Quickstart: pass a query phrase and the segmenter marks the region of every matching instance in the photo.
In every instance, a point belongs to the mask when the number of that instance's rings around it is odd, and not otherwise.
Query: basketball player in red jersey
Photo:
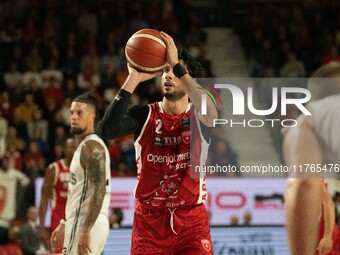
[[[190,177],[190,163],[203,164],[206,159],[210,136],[210,129],[213,125],[213,120],[217,118],[217,111],[212,101],[208,99],[207,106],[207,115],[201,115],[197,109],[201,109],[200,97],[202,90],[192,77],[200,76],[201,66],[185,50],[179,53],[172,37],[161,31],[161,36],[167,47],[167,60],[169,65],[163,70],[161,83],[164,96],[162,101],[143,106],[135,106],[127,111],[127,107],[131,95],[140,82],[150,79],[158,75],[140,72],[128,65],[129,75],[121,89],[107,110],[98,127],[99,132],[105,137],[111,139],[126,134],[134,132],[138,181],[134,194],[138,202],[135,209],[132,238],[131,254],[196,254],[194,255],[213,254],[213,250],[207,212],[203,203],[207,197],[205,178]]]
[[[305,116],[301,115],[298,119],[298,126],[284,131],[283,150],[286,163],[299,166],[317,165],[324,166],[328,163],[336,164],[340,164],[340,142],[338,129],[340,125],[340,117],[339,113],[340,103],[340,63],[331,63],[321,67],[313,74],[311,78],[319,78],[310,80],[307,87],[311,93],[312,99],[307,105],[313,116]],[[288,181],[285,197],[286,224],[290,249],[292,255],[329,254],[338,254],[338,242],[334,242],[330,246],[332,231],[337,227],[334,223],[329,195],[326,189],[322,178],[315,173],[308,173],[308,169],[301,169],[308,175],[298,176],[300,175],[292,176]],[[324,220],[324,238],[318,240],[320,232],[321,217],[322,211]],[[329,253],[331,246],[334,253]],[[338,229],[335,229],[334,234],[335,236]],[[321,78],[333,78],[331,79],[319,79]]]
[[[56,161],[48,166],[45,174],[44,185],[43,183],[41,198],[39,214],[40,226],[40,234],[45,244],[48,248],[49,241],[49,237],[58,225],[65,214],[65,208],[67,199],[68,191],[69,172],[69,168],[74,152],[76,148],[76,144],[75,139],[71,138],[66,140],[65,145],[64,154],[65,152],[65,158]],[[49,202],[51,203],[52,213],[50,229],[50,235],[46,231],[46,229],[44,225],[47,209]],[[61,253],[63,251],[61,249],[53,252],[57,253]]]

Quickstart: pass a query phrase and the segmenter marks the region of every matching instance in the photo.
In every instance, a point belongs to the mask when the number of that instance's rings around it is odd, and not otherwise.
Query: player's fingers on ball
[[[164,32],[163,32],[167,38],[170,42],[173,42],[173,38],[168,34]]]
[[[161,38],[163,39],[167,39],[167,38],[165,33],[161,31],[160,34]]]
[[[171,44],[174,44],[174,39],[170,36],[169,35],[169,40]]]
[[[170,43],[174,40],[173,39],[171,36],[164,32],[161,32],[161,36],[163,40],[164,40],[166,44]]]
[[[169,37],[169,36],[166,32],[162,31],[160,32],[162,36],[163,35],[165,37]]]
[[[168,45],[172,45],[173,43],[173,39],[169,36],[168,38],[167,36],[167,41]]]
[[[163,35],[161,35],[161,37],[165,44],[168,46],[169,42],[168,38]]]

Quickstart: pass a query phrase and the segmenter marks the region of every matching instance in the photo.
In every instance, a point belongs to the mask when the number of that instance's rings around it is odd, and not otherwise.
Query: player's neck
[[[65,157],[64,161],[66,166],[69,168],[72,160],[72,157],[70,158]]]
[[[85,132],[81,133],[83,134],[75,135],[75,139],[78,145],[82,142],[83,139],[89,135],[93,134],[94,132],[94,130],[90,129],[92,130],[89,130]]]
[[[167,99],[164,97],[162,102],[162,106],[165,113],[173,115],[177,115],[182,113],[185,112],[189,104],[188,100],[189,99],[185,96],[180,99],[175,101],[171,101]]]

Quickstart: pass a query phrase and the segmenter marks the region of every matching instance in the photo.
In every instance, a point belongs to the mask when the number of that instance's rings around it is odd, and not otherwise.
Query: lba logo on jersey
[[[184,129],[186,129],[190,127],[190,118],[187,116],[183,116],[181,120],[181,127]]]

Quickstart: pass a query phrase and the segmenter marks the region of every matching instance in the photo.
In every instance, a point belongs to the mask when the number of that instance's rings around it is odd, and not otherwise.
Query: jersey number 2
[[[158,134],[162,134],[161,128],[162,126],[162,120],[160,119],[156,119],[155,121],[156,127],[155,132]]]

